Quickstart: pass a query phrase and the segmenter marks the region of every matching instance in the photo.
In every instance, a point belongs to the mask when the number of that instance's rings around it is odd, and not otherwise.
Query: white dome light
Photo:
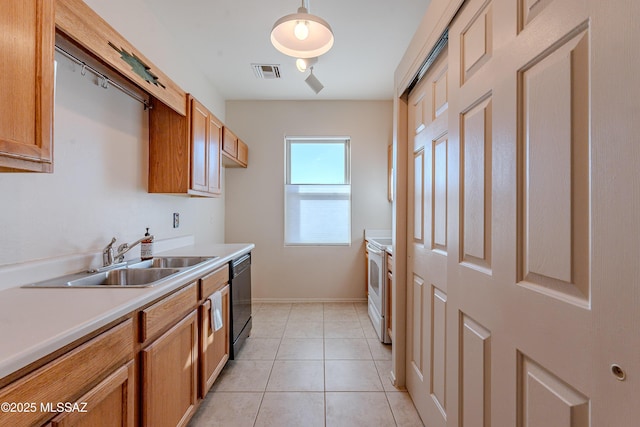
[[[271,41],[275,48],[286,55],[298,58],[308,58],[317,57],[329,51],[333,45],[334,41],[333,33],[328,23],[321,18],[314,15],[309,14],[305,7],[300,7],[296,13],[285,16],[276,21],[271,32]]]

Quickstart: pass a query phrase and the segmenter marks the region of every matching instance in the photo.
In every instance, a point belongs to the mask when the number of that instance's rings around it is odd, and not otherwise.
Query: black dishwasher
[[[248,253],[234,260],[230,263],[231,271],[230,285],[231,289],[231,310],[230,353],[230,359],[234,359],[244,342],[246,338],[250,335],[252,323],[251,312],[251,253]]]

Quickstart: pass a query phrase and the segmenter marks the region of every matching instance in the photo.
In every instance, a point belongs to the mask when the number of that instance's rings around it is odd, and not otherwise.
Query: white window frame
[[[308,137],[310,136],[301,137],[287,136],[285,139],[285,165],[284,200],[284,246],[351,246],[351,226],[352,220],[351,191],[351,181],[350,138],[345,136],[335,137]],[[301,196],[300,200],[317,200],[322,199],[323,193],[314,192],[313,189],[319,190],[325,187],[334,187],[339,191],[330,193],[334,195],[342,192],[348,201],[348,221],[345,241],[324,241],[302,242],[301,239],[295,239],[288,235],[290,217],[288,214],[289,191],[295,191],[299,194],[294,187],[302,187],[311,190],[307,197]],[[343,143],[345,150],[344,156],[345,162],[345,175],[343,184],[291,184],[291,144],[306,143],[319,143],[317,142],[339,143]],[[325,197],[329,196],[328,192]]]

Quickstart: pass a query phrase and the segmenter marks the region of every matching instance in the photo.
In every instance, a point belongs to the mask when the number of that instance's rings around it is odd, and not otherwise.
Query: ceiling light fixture
[[[318,60],[317,56],[314,58],[298,58],[296,61],[296,66],[299,71],[304,73],[310,67],[316,64]]]
[[[275,48],[286,55],[298,58],[311,58],[320,56],[330,50],[334,42],[334,35],[328,23],[319,17],[308,13],[303,0],[302,5],[295,14],[286,15],[275,22],[271,32],[271,41]]]
[[[304,80],[317,95],[324,87],[321,82],[317,79],[313,73],[313,67],[311,67],[310,70],[310,75]]]

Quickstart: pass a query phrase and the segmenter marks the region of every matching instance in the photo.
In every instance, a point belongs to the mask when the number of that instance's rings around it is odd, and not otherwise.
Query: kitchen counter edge
[[[255,244],[208,244],[187,246],[155,254],[157,256],[217,256],[218,258],[208,261],[173,278],[155,287],[130,289],[85,289],[10,288],[0,292],[0,334],[3,338],[3,344],[0,348],[0,384],[7,377],[70,344],[160,298],[190,283],[255,248]]]

